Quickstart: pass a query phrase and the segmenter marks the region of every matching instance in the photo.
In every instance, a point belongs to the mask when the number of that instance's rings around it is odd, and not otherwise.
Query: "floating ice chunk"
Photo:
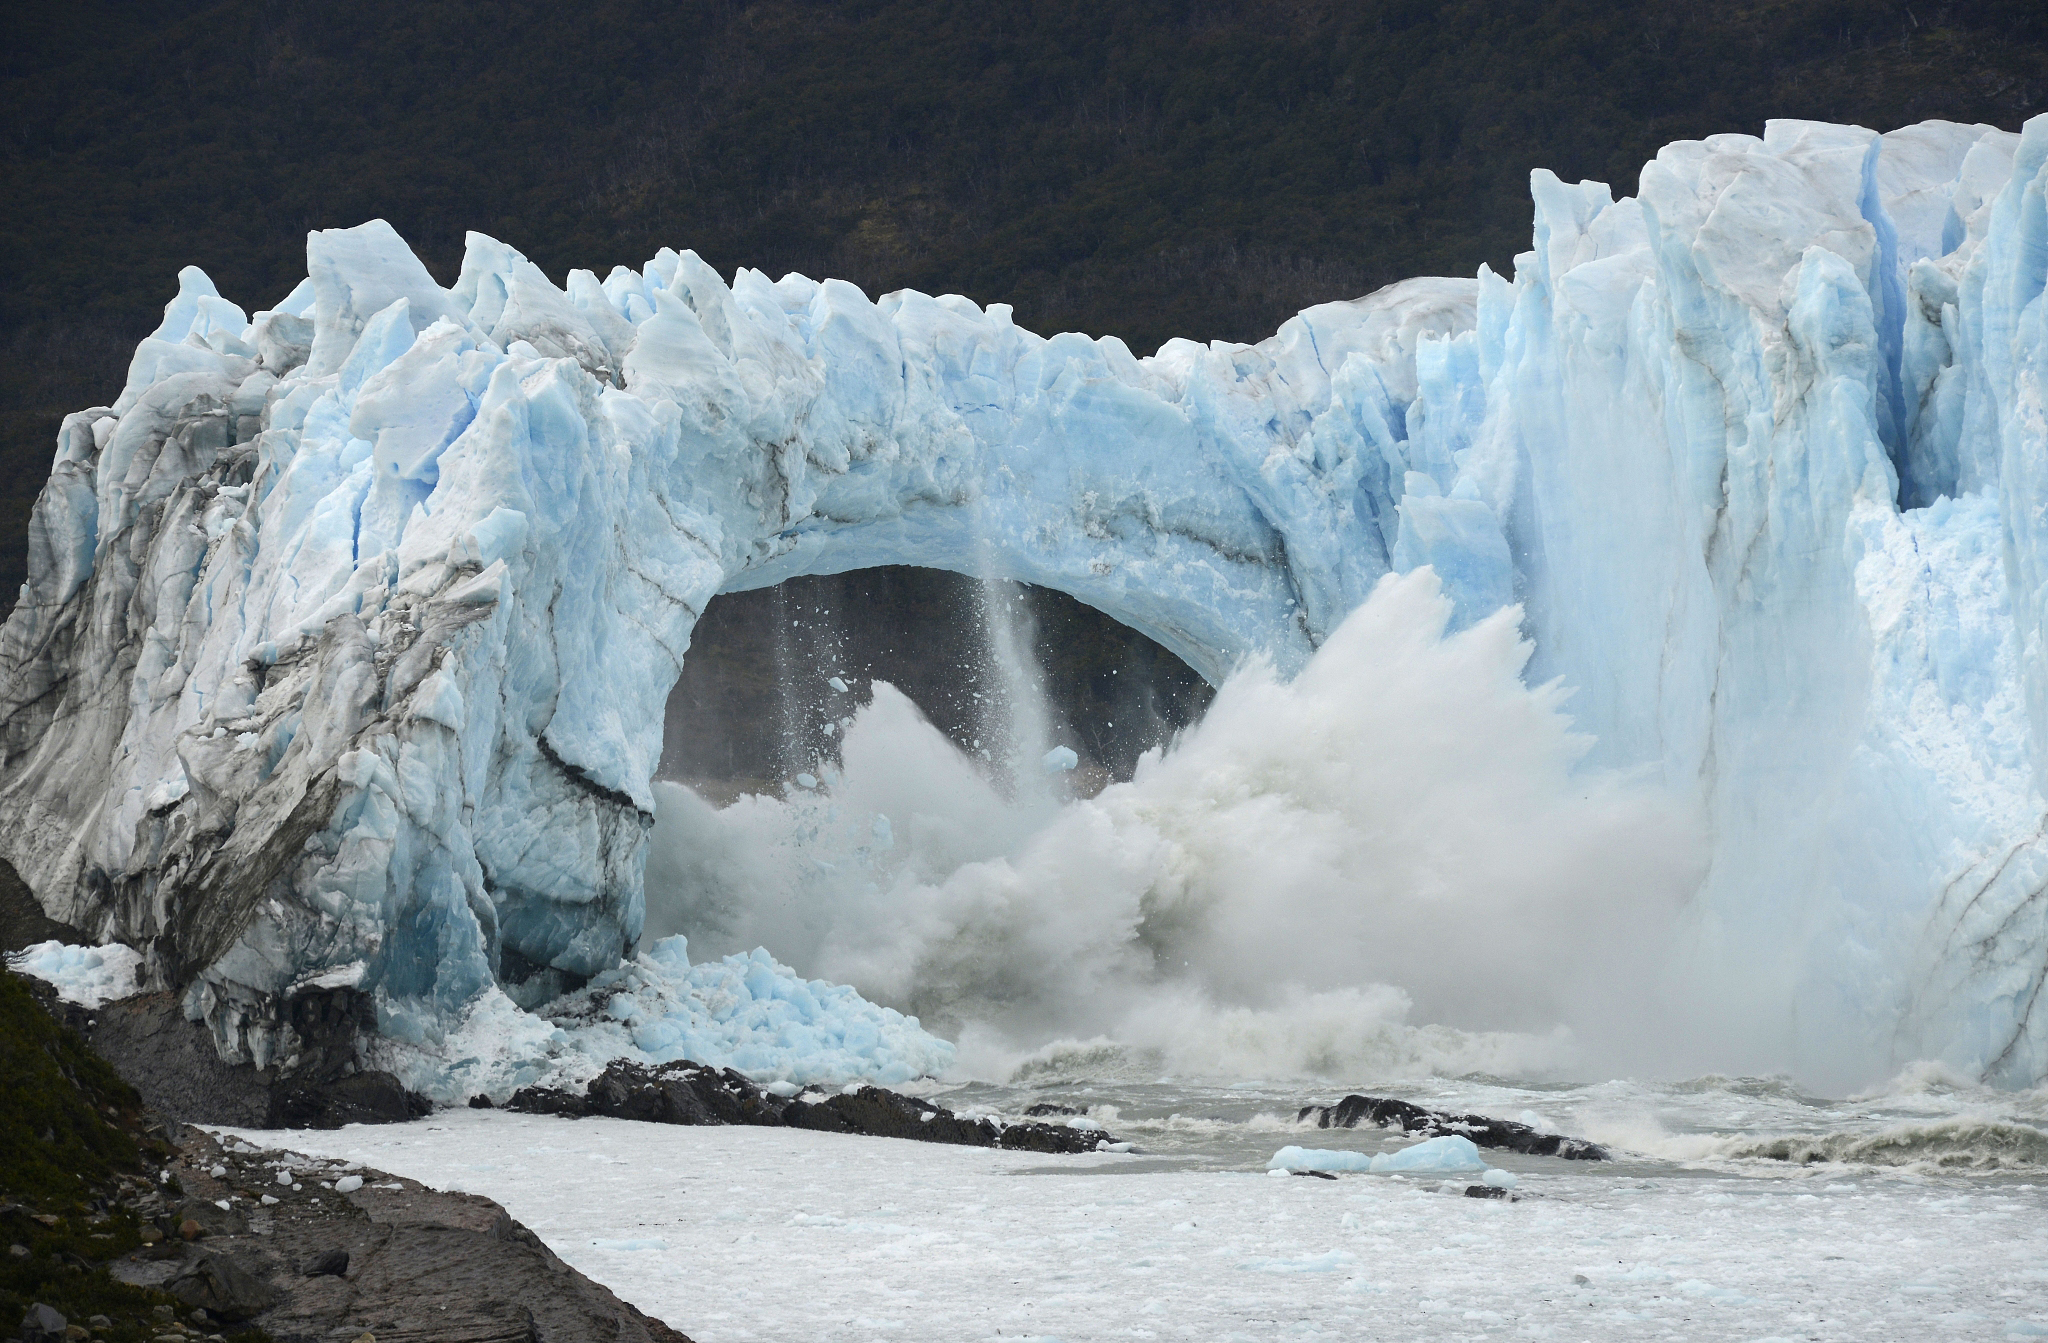
[[[1508,1171],[1497,1168],[1489,1168],[1481,1175],[1482,1183],[1488,1187],[1511,1190],[1518,1186],[1518,1177]]]
[[[1078,767],[1078,755],[1074,750],[1066,746],[1062,745],[1054,747],[1045,754],[1042,761],[1044,769],[1049,773],[1072,771]]]
[[[1317,1170],[1337,1172],[1363,1172],[1371,1170],[1372,1154],[1347,1150],[1311,1149],[1290,1145],[1280,1149],[1267,1163],[1268,1173],[1279,1174],[1301,1170]]]
[[[1477,1173],[1489,1170],[1472,1140],[1459,1135],[1444,1135],[1391,1153],[1369,1154],[1350,1150],[1310,1149],[1290,1145],[1279,1150],[1267,1163],[1268,1170],[1289,1171],[1312,1170],[1343,1172],[1442,1174]]]
[[[1476,1146],[1470,1139],[1460,1135],[1442,1135],[1395,1152],[1379,1154],[1373,1157],[1370,1168],[1373,1173],[1460,1173],[1485,1171],[1487,1167]]]
[[[801,787],[807,789],[815,789],[818,785],[818,781],[815,776],[807,772],[800,772],[795,777],[795,782]]]
[[[142,958],[138,952],[119,943],[98,947],[81,947],[52,940],[31,946],[8,958],[9,965],[17,972],[40,978],[53,985],[62,999],[90,1008],[138,993]]]
[[[1241,1263],[1238,1268],[1249,1271],[1284,1274],[1325,1273],[1338,1271],[1356,1263],[1356,1256],[1347,1251],[1333,1248],[1320,1254],[1293,1258],[1258,1258]]]
[[[828,679],[828,684],[832,690],[838,693],[846,693],[848,690],[848,685],[843,679],[837,676],[834,676]]]

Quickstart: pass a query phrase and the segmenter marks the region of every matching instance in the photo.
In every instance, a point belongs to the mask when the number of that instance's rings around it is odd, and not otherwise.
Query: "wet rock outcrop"
[[[1379,1128],[1397,1128],[1423,1138],[1453,1133],[1468,1138],[1477,1146],[1540,1156],[1553,1156],[1569,1160],[1607,1160],[1610,1154],[1596,1143],[1548,1132],[1527,1124],[1479,1115],[1461,1115],[1433,1110],[1400,1099],[1350,1094],[1335,1105],[1308,1105],[1299,1110],[1297,1122],[1314,1122],[1318,1128],[1356,1128],[1363,1122]]]
[[[832,1094],[811,1089],[788,1097],[775,1096],[735,1071],[682,1062],[652,1068],[616,1060],[580,1094],[558,1088],[526,1088],[514,1094],[504,1108],[522,1112],[576,1117],[595,1116],[684,1125],[738,1124],[787,1127],[953,1144],[1052,1153],[1091,1152],[1112,1140],[1102,1131],[1035,1122],[1002,1123],[994,1119],[962,1117],[930,1102],[871,1085]]]

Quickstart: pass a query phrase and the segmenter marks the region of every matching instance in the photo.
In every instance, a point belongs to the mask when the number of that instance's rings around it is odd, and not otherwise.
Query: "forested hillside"
[[[24,530],[62,412],[113,398],[132,344],[152,327],[182,264],[197,263],[248,309],[279,299],[301,274],[305,231],[387,217],[448,281],[472,227],[514,243],[549,271],[640,263],[659,246],[693,247],[715,265],[843,276],[878,294],[904,285],[1014,304],[1022,325],[1118,334],[1143,353],[1170,335],[1256,339],[1297,308],[1414,274],[1506,269],[1528,238],[1527,173],[1535,165],[1633,190],[1636,169],[1660,144],[1789,115],[1888,127],[1933,116],[2015,127],[2048,104],[2048,7],[2031,0],[1786,0],[1744,5],[1526,0],[1054,0],[988,5],[922,0],[599,0],[572,7],[525,0],[313,0],[287,7],[249,0],[82,0],[10,11],[0,24],[6,138],[0,170],[6,285],[0,300],[0,600],[10,605],[24,571]]]

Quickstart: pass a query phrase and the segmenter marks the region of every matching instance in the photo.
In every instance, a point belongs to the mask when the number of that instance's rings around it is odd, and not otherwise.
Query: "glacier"
[[[1005,306],[740,270],[728,281],[688,250],[556,285],[514,247],[471,233],[458,279],[444,290],[385,222],[309,234],[306,279],[273,307],[247,314],[190,267],[114,403],[68,416],[30,526],[30,577],[0,638],[0,851],[52,918],[139,950],[147,983],[180,990],[227,1060],[294,1066],[293,996],[347,985],[375,1000],[378,1055],[455,1063],[484,1019],[549,1035],[524,1009],[609,975],[647,985],[695,972],[639,949],[664,704],[711,598],[807,575],[902,563],[1058,588],[1161,642],[1214,682],[1253,657],[1293,673],[1386,576],[1433,568],[1463,628],[1518,604],[1534,683],[1561,679],[1593,767],[1632,771],[1694,800],[1711,840],[1711,863],[1686,912],[1692,968],[1755,1004],[1751,1046],[1783,1066],[1853,1077],[1926,1056],[2008,1086],[2048,1077],[2048,395],[2048,116],[2015,133],[1935,121],[1887,133],[1793,120],[1664,148],[1631,197],[1533,172],[1534,240],[1509,277],[1425,278],[1305,310],[1257,345],[1175,340],[1141,360],[1116,339],[1023,331]],[[833,1056],[832,1077],[941,1066],[945,1051],[907,1018]],[[809,991],[771,962],[763,999]],[[609,1019],[662,1035],[631,1000]],[[762,1064],[800,1081],[799,1050]]]

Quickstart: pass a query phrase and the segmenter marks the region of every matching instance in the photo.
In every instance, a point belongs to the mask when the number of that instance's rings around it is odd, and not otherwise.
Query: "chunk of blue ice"
[[[1447,1135],[1429,1139],[1395,1152],[1372,1154],[1347,1150],[1311,1149],[1290,1145],[1279,1150],[1267,1163],[1268,1170],[1433,1174],[1479,1173],[1489,1170],[1472,1140],[1459,1135]]]

